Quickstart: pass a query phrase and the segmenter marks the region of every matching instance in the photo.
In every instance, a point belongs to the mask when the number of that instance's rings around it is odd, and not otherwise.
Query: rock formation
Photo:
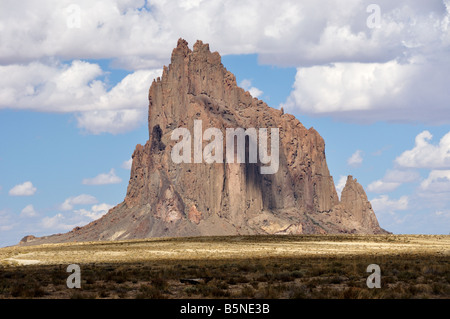
[[[148,117],[149,141],[143,146],[138,144],[134,152],[130,178],[125,200],[98,220],[68,233],[31,240],[27,242],[46,242],[131,239],[158,236],[180,236],[258,234],[363,233],[368,234],[386,233],[380,227],[362,186],[349,176],[340,201],[326,163],[324,140],[314,128],[306,129],[294,116],[272,108],[237,86],[235,76],[222,65],[219,53],[210,51],[209,45],[197,40],[192,51],[185,40],[180,39],[172,54],[170,66],[164,67],[162,77],[153,81],[149,91],[149,106]],[[200,163],[174,163],[170,153],[177,141],[170,138],[175,128],[186,128],[192,133],[194,129],[194,120],[202,120],[202,133],[208,128],[216,128],[223,132],[228,128],[279,128],[279,168],[276,174],[260,174],[261,163]],[[210,142],[203,140],[202,149]]]

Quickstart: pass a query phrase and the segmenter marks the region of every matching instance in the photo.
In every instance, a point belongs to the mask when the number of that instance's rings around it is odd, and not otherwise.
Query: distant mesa
[[[36,239],[36,237],[32,235],[28,235],[28,236],[23,237],[20,242],[20,244],[23,244],[31,242]]]
[[[137,145],[132,157],[132,164],[129,183],[125,199],[101,218],[83,227],[78,227],[67,233],[38,238],[27,236],[20,243],[25,244],[130,239],[153,237],[268,234],[331,234],[344,233],[367,234],[384,234],[389,233],[380,227],[371,205],[362,186],[350,175],[339,200],[332,177],[329,172],[326,161],[324,140],[314,128],[306,129],[294,116],[270,107],[243,89],[237,86],[235,76],[224,67],[218,52],[210,52],[209,45],[197,40],[192,51],[185,40],[180,39],[172,53],[170,65],[164,67],[162,76],[153,81],[150,88],[148,118],[149,139],[145,145]],[[195,120],[201,120],[203,133],[207,128],[217,128],[224,132],[228,128],[279,128],[279,170],[274,174],[262,175],[259,169],[262,163],[184,163],[176,164],[171,159],[171,151],[177,141],[171,139],[172,130],[182,127],[193,130]],[[203,141],[203,147],[209,142]]]

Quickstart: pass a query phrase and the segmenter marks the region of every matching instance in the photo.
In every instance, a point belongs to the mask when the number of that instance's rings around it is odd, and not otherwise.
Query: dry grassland
[[[6,247],[0,249],[0,298],[259,298],[450,298],[450,236],[394,235],[365,236],[360,235],[307,235],[303,236],[247,236],[180,238],[157,238],[141,240],[106,242],[97,242]],[[379,264],[382,274],[382,289],[368,289],[366,283],[367,275],[366,269],[369,264]],[[66,269],[69,264],[79,264],[81,268],[82,289],[68,289],[66,285],[67,274]]]

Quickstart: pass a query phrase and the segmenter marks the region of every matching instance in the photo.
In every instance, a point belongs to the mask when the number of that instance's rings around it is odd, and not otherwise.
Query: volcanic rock
[[[126,196],[123,202],[112,209],[100,219],[65,234],[46,237],[32,242],[52,242],[129,239],[147,237],[255,234],[286,234],[353,233],[373,234],[386,233],[379,225],[362,186],[350,176],[339,200],[332,177],[329,172],[326,161],[324,140],[314,128],[305,128],[294,116],[273,108],[236,85],[236,77],[223,66],[219,53],[210,51],[208,44],[197,41],[191,50],[185,40],[180,39],[172,54],[170,66],[164,67],[162,76],[153,81],[150,88],[148,118],[149,139],[145,145],[137,145],[132,157],[132,167]],[[216,128],[223,132],[228,128],[279,128],[279,170],[274,174],[261,174],[262,162],[252,163],[184,163],[176,164],[171,157],[172,148],[179,141],[170,139],[175,128],[187,128],[190,132],[194,132],[194,120],[202,120],[202,133],[208,128]],[[202,149],[209,143],[203,140]]]

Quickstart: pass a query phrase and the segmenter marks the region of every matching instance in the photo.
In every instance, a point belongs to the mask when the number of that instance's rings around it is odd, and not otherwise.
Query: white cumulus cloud
[[[379,193],[383,193],[390,192],[398,188],[401,184],[402,183],[390,182],[386,182],[382,180],[377,180],[368,185],[367,190],[371,192]]]
[[[363,157],[362,156],[363,152],[361,150],[354,151],[356,152],[352,154],[350,158],[348,158],[347,163],[348,165],[353,166],[357,166],[361,165],[363,161]]]
[[[420,179],[420,175],[418,172],[410,170],[399,170],[393,169],[395,170],[388,170],[385,175],[381,180],[377,180],[368,185],[368,191],[379,193],[383,193],[390,192],[396,189],[404,183],[410,183],[415,182]]]
[[[408,205],[409,201],[408,196],[403,196],[396,200],[397,199],[390,199],[388,195],[382,195],[376,198],[375,198],[370,201],[372,205],[374,210],[376,213],[381,212],[387,212],[391,213],[397,211],[404,210],[408,209]]]
[[[249,92],[252,96],[252,97],[256,98],[260,97],[263,93],[263,91],[262,91],[257,88],[253,86],[251,80],[245,79],[240,82],[239,86],[243,88],[244,90],[249,91]]]
[[[429,131],[424,131],[415,137],[415,145],[413,149],[405,151],[395,160],[397,164],[404,167],[419,168],[450,168],[450,132],[443,136],[438,145],[431,144],[430,142],[433,136]]]
[[[51,217],[47,217],[49,216],[43,218],[40,224],[44,229],[50,229],[53,231],[67,231],[73,229],[76,225],[77,227],[77,223],[69,224],[66,216],[60,213],[59,213]]]
[[[85,205],[94,204],[98,202],[96,198],[94,196],[86,194],[82,194],[77,196],[68,198],[60,205],[60,209],[66,211],[71,210],[73,209],[75,205]]]
[[[347,178],[347,176],[343,176],[341,175],[336,185],[335,185],[337,193],[340,198],[342,191],[344,188],[346,184]]]
[[[83,226],[94,220],[98,219],[108,212],[113,206],[105,203],[101,203],[103,204],[94,205],[89,209],[84,209],[74,210],[70,212],[58,213],[53,216],[46,216],[41,220],[40,225],[43,229],[47,231],[54,232],[67,231],[72,229],[77,226]]]
[[[78,214],[83,217],[87,217],[92,220],[94,220],[98,219],[107,213],[114,206],[105,203],[97,205],[93,205],[90,210],[82,209],[73,211],[77,214]]]
[[[33,186],[32,182],[31,181],[27,181],[22,184],[17,185],[10,189],[9,194],[11,196],[30,196],[34,195],[37,190],[37,188]]]
[[[447,106],[450,99],[450,92],[447,88],[450,71],[450,6],[447,0],[424,1],[420,0],[378,1],[381,11],[380,28],[369,28],[367,24],[369,0],[356,0],[350,1],[324,0],[319,3],[303,0],[258,1],[254,0],[231,0],[226,2],[210,0],[172,1],[115,0],[89,1],[55,0],[3,1],[0,13],[0,28],[2,36],[0,43],[0,108],[13,108],[55,112],[75,112],[79,127],[90,133],[121,133],[135,128],[145,121],[146,105],[146,93],[150,84],[146,79],[153,77],[157,69],[169,62],[170,53],[179,37],[187,39],[191,45],[198,39],[210,43],[212,49],[223,54],[258,54],[259,62],[272,65],[297,67],[297,73],[292,93],[283,106],[306,114],[325,115],[353,120],[419,122],[438,124],[450,122],[450,110]],[[135,71],[109,92],[104,82],[97,78],[105,73],[96,65],[79,59],[113,59],[110,65]],[[253,96],[261,96],[262,91],[250,85],[249,90]],[[54,61],[72,61],[68,66]]]
[[[26,65],[16,64],[0,66],[0,108],[11,108],[47,112],[74,113],[80,128],[90,133],[97,134],[105,132],[114,133],[122,133],[134,129],[144,122],[148,106],[147,96],[149,88],[153,79],[161,75],[162,70],[138,70],[126,76],[112,88],[108,91],[106,81],[98,78],[106,74],[99,65],[78,60],[74,60],[69,65],[56,62],[45,64],[41,62],[32,62]]]
[[[129,160],[123,162],[121,166],[123,168],[129,170],[131,170],[132,165],[132,161],[133,161],[131,157]]]
[[[123,180],[121,178],[117,176],[114,169],[111,169],[110,172],[106,173],[102,173],[93,178],[87,178],[83,179],[82,184],[89,185],[98,185],[115,184],[119,183]]]
[[[420,186],[422,190],[429,192],[436,193],[450,193],[450,170],[432,170],[427,178],[423,180]]]
[[[310,113],[321,113],[342,112],[360,110],[367,110],[384,105],[384,99],[396,100],[404,88],[407,81],[413,73],[413,67],[409,65],[402,65],[395,61],[384,63],[337,63],[330,65],[298,68],[294,86],[294,90],[288,100],[287,109],[296,106],[302,111]]]
[[[22,209],[20,216],[23,217],[32,217],[37,216],[37,212],[35,211],[34,206],[30,204],[31,205],[27,205],[24,209]]]

